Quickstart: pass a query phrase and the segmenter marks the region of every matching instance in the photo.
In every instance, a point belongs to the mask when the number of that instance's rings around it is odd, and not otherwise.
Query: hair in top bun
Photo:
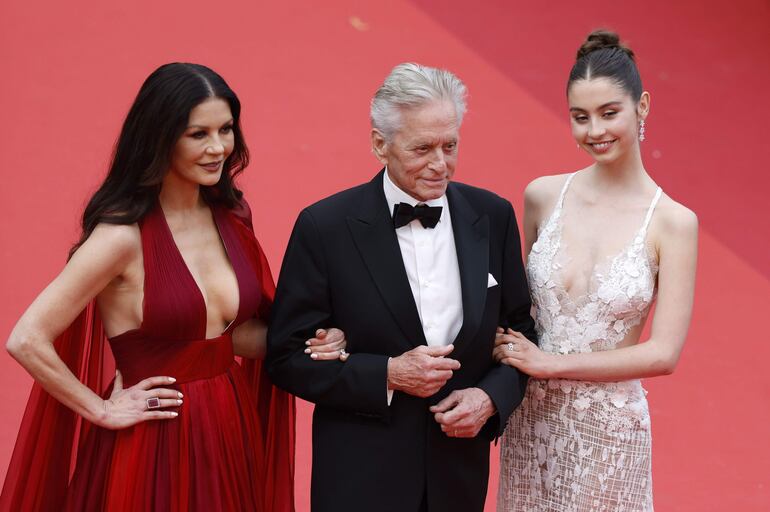
[[[590,33],[577,52],[576,61],[571,70],[567,86],[567,92],[574,81],[603,77],[610,79],[629,93],[635,101],[639,100],[643,91],[641,80],[635,61],[633,51],[621,43],[617,33],[603,29],[599,29]]]

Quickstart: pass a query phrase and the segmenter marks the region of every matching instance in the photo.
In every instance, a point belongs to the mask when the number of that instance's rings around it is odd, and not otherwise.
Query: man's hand
[[[388,363],[387,374],[388,389],[397,390],[412,395],[424,398],[431,396],[440,390],[444,385],[460,367],[460,363],[456,360],[445,357],[453,351],[453,345],[438,347],[432,347],[421,345],[397,357],[391,358]]]
[[[430,411],[434,413],[435,420],[441,425],[441,429],[450,437],[465,438],[472,438],[476,436],[489,418],[496,413],[495,406],[487,393],[478,388],[468,388],[454,391],[442,401],[431,407]]]

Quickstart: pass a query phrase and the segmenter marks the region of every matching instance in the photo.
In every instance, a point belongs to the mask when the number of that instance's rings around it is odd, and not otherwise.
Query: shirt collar
[[[384,192],[390,215],[393,216],[393,209],[394,205],[403,202],[413,206],[420,204],[425,204],[429,206],[439,206],[443,207],[440,222],[444,217],[444,212],[446,212],[448,207],[448,202],[445,194],[438,198],[426,201],[419,201],[408,194],[395,185],[388,175],[388,170],[386,166],[383,176],[383,184]]]

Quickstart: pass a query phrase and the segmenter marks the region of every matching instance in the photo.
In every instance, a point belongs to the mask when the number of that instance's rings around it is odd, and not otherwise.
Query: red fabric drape
[[[70,480],[78,463],[78,448],[93,425],[60,403],[35,382],[31,392],[0,498],[0,511],[60,511],[65,503]],[[261,361],[245,360],[241,363],[251,383],[256,406],[262,426],[265,445],[265,511],[294,512],[293,480],[294,476],[295,412],[294,398],[271,384]],[[115,373],[115,367],[96,307],[93,300],[67,330],[56,339],[54,344],[58,354],[76,376],[93,391],[102,396],[107,392]],[[261,283],[262,299],[258,315],[267,322],[275,288],[267,260],[254,235],[248,205],[232,212],[229,216],[247,253],[250,265]]]
[[[296,411],[294,397],[286,392],[272,385],[262,362],[255,360],[244,360],[241,364],[249,377],[255,391],[256,405],[262,422],[266,451],[266,493],[266,510],[277,512],[294,512],[294,496],[293,487],[294,477],[295,423]],[[262,299],[259,310],[259,316],[267,321],[270,316],[270,312],[275,294],[275,286],[266,257],[254,235],[250,209],[244,201],[242,208],[232,211],[240,241],[246,249],[251,266],[261,284]]]
[[[64,503],[69,481],[77,461],[78,445],[85,437],[91,425],[46,392],[39,384],[34,383],[26,408],[0,499],[0,511],[38,511],[59,510]],[[67,330],[55,340],[54,345],[59,355],[73,373],[86,385],[100,395],[105,391],[107,383],[115,374],[114,363],[110,354],[96,307],[93,300]]]

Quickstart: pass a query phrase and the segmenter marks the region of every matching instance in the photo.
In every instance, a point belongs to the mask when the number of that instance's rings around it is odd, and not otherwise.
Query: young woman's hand
[[[545,352],[519,332],[509,329],[505,331],[499,327],[497,331],[493,355],[496,361],[513,367],[535,378],[548,378],[553,369],[555,361],[555,356]]]

